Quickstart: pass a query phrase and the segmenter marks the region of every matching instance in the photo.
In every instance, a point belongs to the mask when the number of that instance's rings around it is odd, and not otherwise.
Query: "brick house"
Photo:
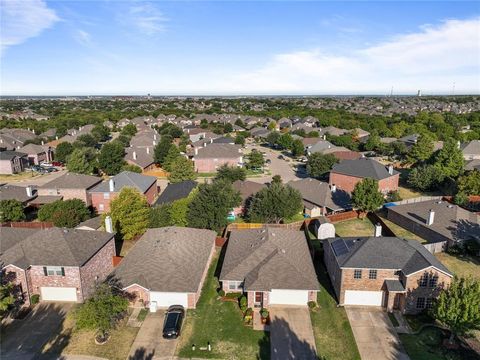
[[[433,299],[445,288],[449,286],[453,277],[452,273],[417,241],[413,240],[407,240],[395,237],[365,237],[361,238],[334,238],[326,239],[324,243],[324,259],[339,305],[376,306],[385,308],[390,312],[397,310],[407,314],[414,314],[432,306]]]
[[[181,227],[165,227],[149,229],[145,233],[120,263],[111,276],[121,286],[123,290],[133,295],[136,302],[148,307],[153,313],[159,308],[168,307],[172,305],[181,305],[187,308],[195,308],[201,293],[202,287],[215,251],[215,243],[216,233],[210,230]]]
[[[120,192],[123,187],[131,187],[137,190],[144,195],[148,203],[152,205],[158,195],[157,178],[152,176],[148,176],[128,171],[124,171],[101,183],[89,190],[92,206],[96,209],[98,213],[109,212],[110,210],[110,203]]]
[[[379,189],[384,194],[398,190],[399,176],[399,172],[395,171],[391,165],[387,167],[372,159],[368,158],[361,158],[354,160],[345,160],[335,165],[330,172],[329,183],[331,186],[335,185],[337,189],[340,189],[350,193],[353,191],[356,184],[366,178],[371,178],[377,180]]]
[[[193,159],[196,172],[207,173],[216,172],[217,168],[223,165],[234,166],[234,167],[243,165],[243,155],[240,146],[236,145],[213,143],[199,149],[196,147]]]
[[[9,174],[7,175],[23,172],[28,163],[27,154],[15,151],[9,150],[0,151],[0,174]]]
[[[141,168],[143,172],[155,169],[155,165],[153,155],[153,148],[148,147],[144,148],[140,147],[130,147],[126,149],[126,153],[123,159],[129,164],[137,166]]]
[[[28,305],[33,294],[40,294],[40,301],[57,301],[82,302],[91,295],[97,282],[104,280],[113,269],[112,259],[115,254],[115,246],[114,235],[106,232],[55,228],[43,229],[33,229],[0,227],[1,240],[1,251],[0,260],[3,265],[2,270],[6,279],[13,281],[16,285],[21,302]]]
[[[50,196],[59,195],[63,196],[63,200],[74,199],[79,199],[85,202],[87,206],[91,206],[91,199],[88,191],[98,184],[103,180],[99,177],[73,173],[67,173],[43,185],[39,186],[37,190],[39,196]]]
[[[53,150],[49,146],[45,145],[39,145],[31,143],[30,144],[23,146],[19,151],[27,154],[28,160],[30,164],[37,165],[44,162],[51,162],[53,159]]]
[[[231,231],[219,279],[224,292],[242,292],[247,295],[248,307],[257,308],[267,307],[271,305],[291,305],[306,306],[309,301],[316,301],[319,286],[306,238],[304,232],[280,228],[266,227],[260,229],[238,230]]]

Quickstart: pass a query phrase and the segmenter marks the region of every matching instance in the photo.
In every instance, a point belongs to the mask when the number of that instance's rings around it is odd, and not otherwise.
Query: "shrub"
[[[247,308],[245,311],[245,316],[253,316],[253,309],[251,308]]]
[[[308,307],[311,309],[315,308],[317,305],[315,301],[309,301],[308,303]]]
[[[31,305],[36,305],[38,302],[39,304],[40,296],[39,294],[33,294],[32,296],[31,294],[30,301]]]
[[[267,318],[269,314],[269,312],[266,308],[262,308],[260,311],[260,314],[262,318]]]
[[[448,246],[447,253],[454,256],[461,255],[464,253],[464,249],[459,245],[455,244],[457,245],[453,245],[449,247]]]
[[[387,199],[386,197],[387,202],[394,202],[401,201],[402,199],[398,191],[392,191],[387,194]]]
[[[221,288],[218,292],[219,296],[224,297],[225,295],[225,291],[222,289]]]
[[[55,226],[60,227],[74,228],[76,226],[80,223],[90,218],[90,212],[85,203],[79,199],[71,199],[67,200],[58,200],[52,203],[43,205],[38,212],[38,219],[41,221],[49,221],[53,222]]]
[[[239,299],[239,305],[241,310],[245,313],[247,309],[248,303],[247,297],[244,295],[242,295]]]
[[[242,293],[236,292],[230,292],[232,293],[227,293],[225,296],[225,297],[235,299],[239,299],[242,295]]]

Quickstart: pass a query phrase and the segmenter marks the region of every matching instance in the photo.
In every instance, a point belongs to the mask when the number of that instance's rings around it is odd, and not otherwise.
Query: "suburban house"
[[[349,150],[348,148],[336,146],[326,140],[317,140],[319,139],[314,137],[315,141],[307,141],[307,143],[312,143],[309,145],[307,145],[307,154],[310,155],[314,153],[320,153],[324,155],[330,154],[334,156],[339,160],[350,160],[357,159],[361,158],[361,154],[358,152]]]
[[[242,200],[241,205],[233,210],[234,215],[244,215],[245,211],[248,206],[248,202],[251,200],[252,196],[264,188],[266,188],[267,185],[247,180],[243,181],[242,180],[238,180],[232,183],[233,189],[239,192]]]
[[[153,313],[159,308],[168,307],[172,305],[181,305],[187,308],[195,308],[201,293],[203,283],[207,274],[209,266],[215,251],[215,244],[216,232],[209,230],[180,227],[149,228],[120,263],[112,275],[113,279],[118,282],[123,290],[134,296],[136,301],[150,308]]]
[[[343,190],[337,190],[335,185],[330,185],[327,183],[311,178],[307,178],[290,182],[287,184],[301,193],[303,199],[304,209],[304,214],[310,217],[314,217],[323,216],[328,214],[346,210],[351,208],[351,199],[349,193]]]
[[[31,295],[39,294],[42,301],[59,301],[82,302],[92,294],[96,283],[103,281],[113,269],[113,264],[112,260],[115,255],[115,247],[114,234],[105,232],[56,228],[42,229],[35,229],[0,227],[0,236],[2,240],[0,244],[0,260],[5,277],[14,282],[17,287],[17,292],[25,304],[29,304]]]
[[[412,314],[418,313],[432,306],[434,298],[450,284],[454,275],[419,242],[415,240],[408,240],[395,237],[363,237],[361,238],[334,238],[326,239],[324,243],[324,259],[339,305],[376,306],[385,308],[390,312],[397,309],[403,313]]]
[[[189,136],[189,140],[192,142],[196,142],[205,138],[206,136],[206,130],[199,128],[195,128],[197,127],[193,128],[186,128],[185,131],[188,136]]]
[[[227,144],[210,144],[199,149],[195,148],[195,154],[193,158],[195,169],[196,172],[205,173],[209,173],[216,172],[217,168],[223,165],[234,166],[243,166],[243,155],[240,146]]]
[[[101,230],[104,225],[104,223],[103,219],[101,215],[94,217],[82,222],[75,227],[75,229],[80,230]]]
[[[425,239],[430,243],[436,243],[440,245],[438,251],[444,250],[447,247],[470,239],[474,239],[480,243],[480,216],[448,202],[440,200],[425,201],[399,205],[388,207],[387,219],[407,230]]]
[[[0,201],[7,200],[16,200],[21,202],[25,207],[32,200],[37,197],[37,191],[31,186],[23,187],[14,185],[6,184],[0,184]]]
[[[157,206],[164,204],[172,203],[172,202],[188,197],[192,190],[197,187],[198,183],[192,180],[187,180],[181,182],[168,184],[164,191],[160,195],[156,201],[154,205]]]
[[[63,200],[74,199],[79,199],[84,201],[89,207],[91,204],[91,199],[89,191],[103,180],[99,177],[73,173],[67,173],[43,185],[39,186],[37,190],[39,196],[56,196],[60,195],[63,196]]]
[[[30,164],[37,165],[44,162],[49,162],[53,160],[53,151],[49,146],[45,145],[40,145],[29,143],[31,144],[26,145],[19,149],[20,152],[27,154],[27,157]]]
[[[27,154],[15,151],[9,150],[0,151],[0,174],[14,174],[22,172],[28,163]]]
[[[379,189],[384,194],[398,190],[399,177],[400,173],[398,171],[394,170],[392,165],[386,166],[370,158],[361,158],[354,160],[345,160],[333,166],[329,176],[329,183],[331,186],[335,185],[337,189],[340,189],[350,193],[353,191],[356,184],[366,178],[371,178],[377,180]]]
[[[462,144],[460,147],[462,151],[465,160],[475,160],[480,159],[480,140],[473,140],[469,142]]]
[[[123,159],[129,164],[134,165],[140,167],[144,172],[146,171],[153,170],[155,167],[153,155],[153,150],[148,147],[144,148],[134,147],[126,148],[126,153]]]
[[[158,188],[156,184],[157,178],[153,176],[147,176],[133,172],[128,171],[124,171],[105,181],[100,183],[89,190],[92,206],[96,209],[98,213],[109,212],[110,210],[110,203],[120,192],[125,187],[131,187],[137,190],[146,197],[147,202],[151,205],[153,204],[158,194]]]
[[[306,306],[309,301],[316,301],[319,286],[306,238],[304,232],[280,228],[267,227],[258,229],[240,230],[231,231],[219,279],[225,292],[242,292],[246,294],[248,299],[248,307],[255,308],[267,307],[271,305],[297,305]]]

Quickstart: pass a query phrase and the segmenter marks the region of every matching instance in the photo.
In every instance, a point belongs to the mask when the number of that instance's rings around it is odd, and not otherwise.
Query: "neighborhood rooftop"
[[[102,179],[98,177],[87,175],[72,173],[69,172],[43,185],[40,185],[39,188],[46,189],[56,188],[71,189],[88,189],[100,182]]]
[[[152,185],[156,183],[156,177],[152,176],[148,176],[128,171],[124,171],[112,177],[109,181],[102,182],[89,191],[92,192],[110,192],[110,181],[114,181],[113,182],[114,187],[113,192],[118,192],[124,187],[132,187],[138,190],[142,193],[146,192]]]
[[[337,164],[332,168],[332,172],[338,173],[351,176],[358,177],[367,178],[372,178],[377,180],[381,180],[393,176],[389,172],[387,166],[384,165],[372,159],[366,158],[362,158],[354,160],[344,160]],[[393,174],[398,174],[397,170],[393,170]]]

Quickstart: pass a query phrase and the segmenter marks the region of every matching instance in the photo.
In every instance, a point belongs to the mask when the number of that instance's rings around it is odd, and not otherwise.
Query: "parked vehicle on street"
[[[165,317],[163,328],[163,338],[168,339],[174,339],[181,335],[180,334],[182,324],[185,313],[183,306],[179,305],[171,305],[166,312]]]
[[[65,165],[61,162],[57,161],[53,161],[52,164],[53,166],[60,167],[64,166]]]

